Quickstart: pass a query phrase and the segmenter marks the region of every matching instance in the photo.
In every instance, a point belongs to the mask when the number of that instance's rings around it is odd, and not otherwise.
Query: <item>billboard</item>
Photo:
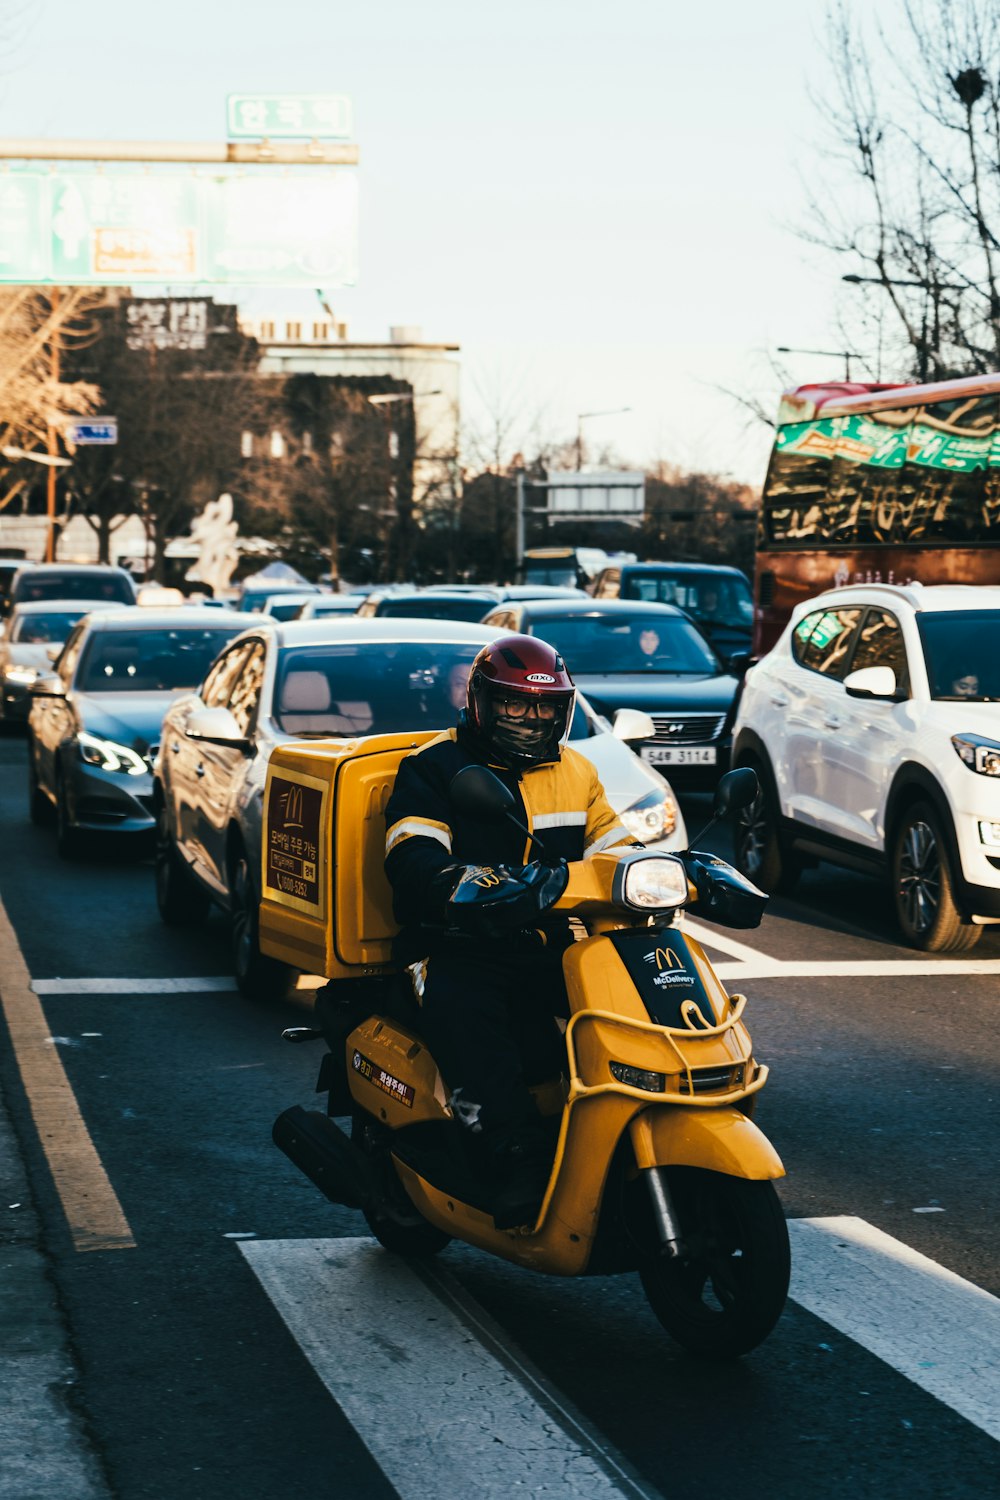
[[[231,173],[74,169],[41,172],[14,170],[0,176],[0,282],[67,285],[132,285],[150,283],[348,287],[357,282],[358,208],[357,177],[354,168],[317,166],[284,170],[270,166]]]

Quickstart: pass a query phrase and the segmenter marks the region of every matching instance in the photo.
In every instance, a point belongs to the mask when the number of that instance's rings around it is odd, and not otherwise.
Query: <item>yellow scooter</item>
[[[743,1019],[746,997],[727,994],[700,945],[675,923],[682,908],[734,928],[758,926],[767,897],[724,861],[706,853],[665,854],[629,849],[565,866],[565,887],[553,904],[550,896],[563,882],[545,883],[550,908],[574,917],[587,933],[567,949],[563,962],[569,1000],[565,1077],[536,1091],[537,1104],[551,1125],[552,1171],[536,1222],[511,1229],[497,1228],[469,1133],[452,1117],[443,1080],[420,1036],[420,1016],[409,985],[376,964],[358,978],[334,979],[317,1001],[320,1027],[286,1031],[289,1041],[324,1037],[330,1046],[316,1087],[329,1095],[328,1113],[289,1108],[274,1122],[274,1141],[333,1201],[361,1209],[373,1234],[388,1249],[406,1256],[430,1256],[455,1238],[536,1271],[565,1276],[637,1271],[656,1318],[680,1345],[701,1356],[733,1357],[751,1350],[766,1337],[783,1311],[790,1275],[789,1239],[773,1180],[785,1174],[777,1153],[750,1117],[769,1070],[755,1059]],[[485,768],[467,766],[451,784],[454,803],[481,818],[513,818],[511,793]],[[752,803],[758,791],[754,772],[740,769],[720,779],[710,825]],[[288,936],[271,938],[273,953],[288,955]],[[350,1139],[333,1117],[352,1116]],[[460,887],[452,901],[478,898]],[[265,902],[261,946],[269,942]]]

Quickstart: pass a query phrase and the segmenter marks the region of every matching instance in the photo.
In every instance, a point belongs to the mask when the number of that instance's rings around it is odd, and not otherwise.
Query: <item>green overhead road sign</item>
[[[44,174],[16,169],[0,176],[0,282],[115,285],[152,283],[280,285],[337,288],[357,283],[358,206],[356,170],[313,166],[276,173],[273,167],[250,167],[236,174],[221,171],[211,176],[163,172],[64,170]]]
[[[227,131],[231,139],[259,138],[276,139],[308,138],[350,141],[353,133],[352,102],[348,96],[327,94],[232,94],[227,97]]]

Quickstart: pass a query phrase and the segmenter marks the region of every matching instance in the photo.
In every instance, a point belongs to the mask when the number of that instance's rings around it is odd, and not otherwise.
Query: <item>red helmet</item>
[[[569,725],[577,693],[562,657],[552,646],[537,637],[513,634],[499,638],[480,650],[471,667],[468,688],[468,714],[470,725],[502,763],[532,765],[555,756]]]

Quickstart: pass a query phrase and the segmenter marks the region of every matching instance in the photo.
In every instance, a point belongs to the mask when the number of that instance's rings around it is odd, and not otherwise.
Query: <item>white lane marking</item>
[[[31,987],[39,996],[62,995],[89,995],[197,993],[227,993],[236,990],[236,981],[228,976],[156,978],[65,978],[35,979]]]
[[[712,965],[719,979],[735,981],[762,979],[821,978],[883,978],[1000,975],[1000,960],[940,959],[830,961],[782,961],[761,955],[759,961],[752,963],[722,962]]]
[[[652,1491],[632,1478],[608,1450],[598,1451],[578,1427],[572,1436],[505,1361],[487,1350],[464,1319],[407,1266],[366,1239],[239,1242],[238,1246],[298,1344],[402,1500],[428,1500],[441,1494],[442,1476],[461,1474],[461,1491],[483,1500],[507,1500],[512,1491],[533,1494],[542,1489],[554,1500],[605,1500],[652,1495]]]
[[[236,980],[229,976],[215,976],[197,977],[185,977],[99,978],[92,977],[36,979],[32,983],[32,988],[37,995],[114,994],[229,993],[237,990]],[[318,989],[327,983],[325,976],[298,975],[295,987],[296,992],[306,992]]]
[[[754,964],[761,962],[770,963],[776,962],[767,955],[752,947],[727,936],[712,926],[707,926],[689,917],[685,914],[681,930],[704,946],[729,955],[730,957]]]
[[[790,1295],[794,1300],[993,1437],[1000,1440],[1000,1300],[861,1219],[847,1216],[788,1221],[792,1247],[792,1278]]]

